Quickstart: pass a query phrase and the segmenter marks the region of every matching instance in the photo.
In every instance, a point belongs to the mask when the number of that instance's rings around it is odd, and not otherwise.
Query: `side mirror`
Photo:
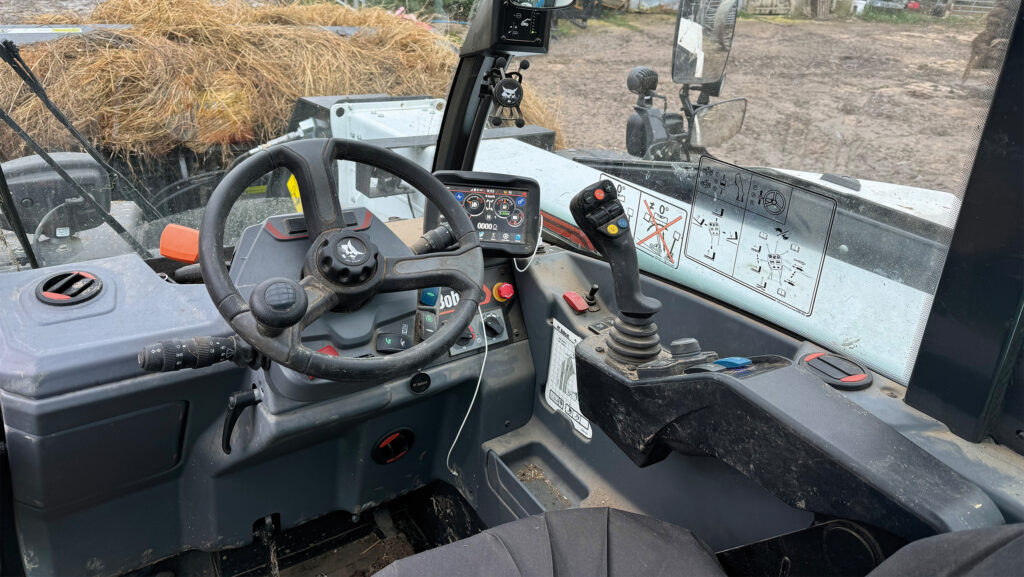
[[[572,6],[575,0],[509,0],[509,3],[515,6],[535,10],[552,10],[566,8]]]
[[[744,121],[747,102],[745,98],[737,98],[715,103],[698,109],[694,114],[690,135],[690,144],[694,147],[706,148],[717,146],[733,138],[740,130]]]
[[[673,52],[672,75],[673,82],[678,84],[699,85],[718,83],[723,77],[734,34],[738,0],[681,0],[680,5]]]

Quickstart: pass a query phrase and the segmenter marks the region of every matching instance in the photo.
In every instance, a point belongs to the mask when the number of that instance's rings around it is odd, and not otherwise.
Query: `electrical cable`
[[[521,269],[518,263],[519,259],[513,259],[513,263],[516,270],[521,273],[525,273],[529,269],[533,262],[541,243],[541,240],[543,228],[543,216],[542,213],[539,217],[539,224],[536,244],[533,252],[529,258],[525,266]]]
[[[460,476],[459,474],[451,464],[451,457],[471,413],[480,390],[488,356],[488,346],[486,332],[483,333],[483,355],[480,370],[472,398],[461,423],[449,449],[446,459],[446,467],[451,474],[456,477]],[[481,329],[483,332],[484,320],[480,306],[478,304],[478,313],[481,323]]]
[[[35,230],[32,241],[33,246],[38,245],[39,240],[43,232],[44,228],[52,216],[65,207],[76,203],[72,203],[70,198],[69,200],[64,202],[49,210],[40,220]],[[81,202],[78,198],[74,200]]]
[[[102,166],[111,176],[124,182],[135,203],[151,218],[159,218],[163,216],[135,186],[132,182],[110,165],[92,145],[73,125],[56,104],[52,102],[44,88],[25,61],[21,57],[19,47],[12,40],[4,40],[0,46],[0,58],[8,64],[51,113],[71,134],[82,146],[88,154]]]
[[[0,119],[12,129],[18,136],[64,180],[65,180],[88,205],[99,214],[103,221],[107,224],[141,256],[145,259],[152,257],[146,248],[133,236],[107,211],[76,181],[34,140],[2,109],[0,109]]]

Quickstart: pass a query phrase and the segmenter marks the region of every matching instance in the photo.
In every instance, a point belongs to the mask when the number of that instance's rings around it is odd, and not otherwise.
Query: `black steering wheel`
[[[483,258],[476,231],[464,210],[441,182],[413,162],[389,150],[361,142],[341,139],[310,139],[273,146],[251,156],[228,173],[214,190],[204,213],[200,231],[199,259],[206,287],[217,309],[238,335],[266,357],[286,367],[309,376],[343,382],[380,382],[419,370],[446,352],[465,330],[483,299]],[[277,277],[258,284],[247,304],[231,279],[223,258],[224,226],[231,208],[249,184],[277,167],[286,169],[296,177],[311,244],[304,261],[301,281]],[[387,171],[424,194],[447,220],[458,243],[455,250],[423,255],[398,257],[379,254],[369,235],[344,227],[334,169],[337,160],[358,162]],[[379,292],[394,292],[445,285],[459,292],[460,300],[446,322],[434,335],[404,351],[385,357],[353,358],[332,356],[306,348],[301,341],[302,330],[328,311],[357,309]]]

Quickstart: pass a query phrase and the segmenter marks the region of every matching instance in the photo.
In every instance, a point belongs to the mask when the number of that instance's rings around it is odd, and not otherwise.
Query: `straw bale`
[[[316,95],[381,93],[445,97],[457,60],[455,48],[441,35],[378,8],[356,10],[334,3],[268,5],[254,6],[242,0],[106,0],[76,23],[132,24],[132,29],[69,37],[53,42],[23,46],[22,53],[53,99],[84,134],[100,147],[119,155],[161,156],[181,146],[201,153],[218,146],[226,155],[230,147],[264,141],[284,133],[297,97]],[[8,68],[0,71],[0,105],[44,145],[56,150],[73,146],[69,139]],[[553,116],[528,87],[523,109],[529,122],[555,128]],[[23,146],[12,138],[0,139],[0,155],[6,158],[25,154]],[[67,13],[32,18],[33,23],[49,24],[70,22]],[[354,37],[341,37],[323,26],[353,26],[361,29]]]

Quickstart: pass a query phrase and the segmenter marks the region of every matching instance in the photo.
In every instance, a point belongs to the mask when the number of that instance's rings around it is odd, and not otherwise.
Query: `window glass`
[[[14,41],[25,64],[58,109],[95,149],[95,154],[75,139],[10,67],[0,62],[0,107],[99,204],[92,206],[6,125],[0,124],[0,160],[15,206],[0,209],[0,273],[31,267],[29,252],[44,266],[134,252],[125,238],[134,238],[146,254],[154,254],[168,222],[198,228],[208,198],[227,170],[261,144],[305,138],[336,137],[376,141],[429,167],[458,53],[473,3],[468,0],[339,2],[328,0],[250,2],[246,0],[3,0],[0,4],[0,39]],[[415,218],[423,214],[423,197],[390,175],[350,163],[337,163],[337,179],[342,205],[367,207],[383,220]],[[297,186],[288,173],[278,172],[251,183],[230,216],[224,241],[231,246],[245,228],[274,214],[302,211]],[[17,230],[23,228],[30,252],[21,243]],[[126,229],[124,234],[114,233],[107,220]],[[396,145],[394,138],[407,138],[404,146]]]
[[[600,179],[612,179],[624,197],[642,269],[707,294],[858,359],[904,384],[909,376],[940,274],[1019,2],[949,3],[685,0],[669,12],[654,6],[640,14],[589,10],[590,3],[561,13],[549,55],[532,57],[523,82],[555,104],[556,120],[545,126],[557,131],[564,148],[555,154],[504,141],[482,144],[476,169],[529,175],[541,182],[544,209],[553,234],[572,222],[567,201],[580,189]]]

